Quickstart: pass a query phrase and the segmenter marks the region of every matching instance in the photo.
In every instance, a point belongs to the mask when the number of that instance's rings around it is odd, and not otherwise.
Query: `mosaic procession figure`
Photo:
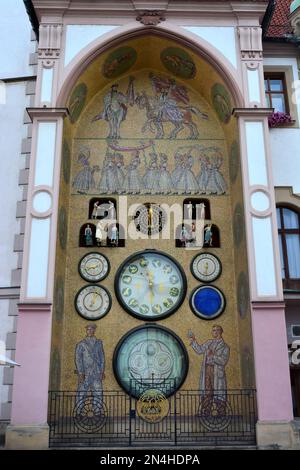
[[[127,167],[127,172],[125,177],[124,184],[123,188],[125,193],[133,194],[137,194],[140,193],[143,188],[142,178],[140,177],[139,170],[139,166],[141,162],[140,160],[139,153],[137,152],[133,152],[131,161],[130,163]]]
[[[207,175],[208,175],[206,187],[206,194],[222,194],[226,193],[227,189],[227,185],[222,174],[219,169],[223,163],[223,159],[221,153],[218,149],[213,147],[213,148],[206,149],[211,158],[207,159]]]
[[[175,167],[171,175],[174,189],[174,192],[178,193],[178,181],[180,180],[182,173],[183,170],[182,163],[183,158],[181,154],[177,151],[174,156],[175,163]]]
[[[215,182],[217,189],[217,194],[222,194],[226,193],[227,189],[227,185],[225,180],[221,172],[220,171],[220,167],[222,166],[223,162],[223,158],[220,156],[215,155],[217,156],[212,157],[212,159],[214,170],[213,168]]]
[[[113,155],[107,151],[105,159],[104,159],[102,171],[101,175],[100,180],[97,186],[98,191],[102,194],[111,193],[117,193],[120,188],[119,184],[119,180],[115,168],[116,166]]]
[[[200,169],[200,171],[198,175],[197,174],[197,179],[199,187],[199,192],[203,194],[206,193],[206,189],[208,181],[208,168],[209,160],[206,156],[202,155],[204,156],[199,157]]]
[[[124,183],[125,177],[124,166],[124,157],[121,153],[116,153],[114,157],[115,159],[115,163],[114,168],[115,178],[118,183],[117,184],[117,192],[121,194]]]
[[[94,173],[99,170],[99,166],[95,166],[91,167],[89,162],[90,156],[90,150],[86,146],[80,149],[78,157],[78,162],[82,165],[83,169],[77,173],[72,184],[72,187],[77,190],[78,193],[82,193],[84,194],[91,190],[95,189],[96,184],[95,186]]]
[[[160,192],[159,179],[159,175],[160,173],[158,167],[158,162],[157,160],[158,158],[156,153],[152,152],[151,154],[150,152],[150,161],[143,178],[143,185],[144,189],[143,192],[145,193],[156,194]]]
[[[163,194],[169,194],[173,192],[174,191],[172,178],[168,169],[168,157],[166,154],[160,153],[160,162],[158,174],[158,184],[159,192]]]
[[[177,189],[180,194],[194,194],[200,191],[198,185],[195,175],[192,170],[194,163],[194,159],[191,155],[185,154],[182,163],[182,174],[177,184]]]

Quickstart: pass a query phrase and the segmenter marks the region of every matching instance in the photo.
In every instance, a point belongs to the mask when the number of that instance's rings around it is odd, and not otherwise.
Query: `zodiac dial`
[[[164,318],[177,310],[184,300],[186,293],[186,277],[180,265],[172,258],[161,252],[154,250],[146,250],[130,257],[120,266],[115,279],[115,289],[118,300],[125,310],[134,316],[144,319],[153,320]]]

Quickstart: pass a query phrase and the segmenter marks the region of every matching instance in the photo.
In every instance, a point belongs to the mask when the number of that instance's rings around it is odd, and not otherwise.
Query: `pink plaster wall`
[[[288,358],[285,320],[284,307],[278,308],[269,306],[256,308],[252,305],[252,319],[257,389],[258,413],[258,417],[260,421],[265,421],[269,420],[274,421],[280,420],[289,421],[293,419],[293,415],[290,380]]]
[[[14,376],[14,382],[12,404],[12,413],[11,424],[17,425],[26,424],[47,424],[47,414],[49,371],[50,351],[51,329],[51,313],[49,311],[31,311],[20,312],[18,320],[18,330],[16,350],[17,351],[16,360],[22,367],[15,367]]]

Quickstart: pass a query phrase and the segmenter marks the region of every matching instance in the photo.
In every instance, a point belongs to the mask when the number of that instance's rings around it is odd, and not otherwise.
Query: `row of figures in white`
[[[141,174],[142,159],[138,151],[132,152],[129,164],[125,167],[124,156],[120,153],[111,153],[107,150],[102,169],[97,165],[91,166],[89,161],[90,157],[90,149],[84,149],[79,154],[78,161],[83,167],[74,178],[72,186],[79,193],[84,193],[92,192],[102,194],[211,194],[221,195],[227,192],[227,184],[220,170],[223,160],[221,153],[211,149],[207,149],[206,153],[198,158],[200,170],[194,174],[193,168],[195,163],[195,158],[188,152],[182,154],[177,151],[174,156],[174,169],[169,171],[168,156],[162,152],[158,155],[154,152],[150,153],[149,160],[144,162],[144,174]],[[97,182],[94,175],[101,171],[99,180]]]

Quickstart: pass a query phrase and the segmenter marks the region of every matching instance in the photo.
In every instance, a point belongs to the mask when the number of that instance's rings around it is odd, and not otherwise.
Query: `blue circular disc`
[[[224,310],[225,306],[225,299],[223,294],[220,290],[215,287],[211,286],[202,286],[195,289],[192,294],[190,301],[191,308],[196,315],[202,318],[210,320],[215,318],[221,314]]]

